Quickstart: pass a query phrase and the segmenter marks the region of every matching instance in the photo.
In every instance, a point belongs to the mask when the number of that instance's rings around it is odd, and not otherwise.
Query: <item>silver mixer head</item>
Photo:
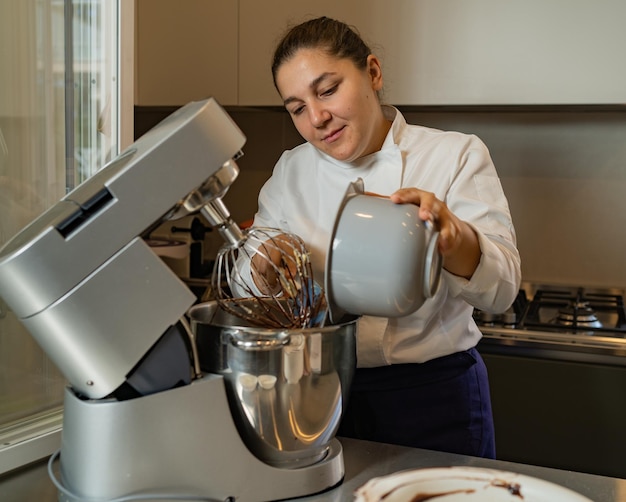
[[[199,187],[187,195],[172,211],[166,218],[171,219],[176,219],[195,212],[200,212],[212,226],[217,228],[219,232],[229,246],[238,247],[244,239],[243,233],[239,227],[232,219],[229,212],[222,199],[240,172],[233,158],[224,164],[218,171],[211,176]],[[239,153],[238,158],[243,154]]]
[[[195,296],[141,238],[145,231],[164,219],[173,216],[199,187],[218,196],[231,181],[222,167],[239,154],[245,142],[245,136],[215,100],[210,99],[183,106],[139,139],[119,156],[45,212],[0,249],[0,295],[26,327],[77,392],[91,398],[102,398],[129,382],[143,393],[157,391],[181,378],[181,367],[189,374],[190,361],[185,347],[171,341],[180,336],[178,322],[195,300]],[[159,376],[161,355],[171,343],[176,345],[181,363],[171,365],[172,377]]]

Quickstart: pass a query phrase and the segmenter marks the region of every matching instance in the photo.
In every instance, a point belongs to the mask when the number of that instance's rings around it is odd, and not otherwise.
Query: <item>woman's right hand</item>
[[[439,245],[439,250],[444,260],[443,264],[444,268],[453,274],[470,279],[479,264],[481,256],[481,251],[477,235],[470,225],[456,216],[443,201],[439,200],[433,193],[415,188],[402,188],[393,193],[389,198],[395,203],[411,203],[419,206],[419,216],[421,220],[433,222],[440,233],[438,241]]]

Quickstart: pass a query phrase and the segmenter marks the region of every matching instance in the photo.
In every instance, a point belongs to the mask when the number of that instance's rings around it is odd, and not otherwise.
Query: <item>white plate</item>
[[[489,502],[592,502],[586,497],[556,484],[532,477],[516,473],[490,469],[467,467],[449,467],[408,470],[382,477],[373,478],[355,492],[355,502],[400,502],[417,501],[440,502],[468,502],[472,501]]]

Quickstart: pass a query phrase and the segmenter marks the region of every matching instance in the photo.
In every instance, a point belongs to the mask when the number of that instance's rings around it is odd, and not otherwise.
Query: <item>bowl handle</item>
[[[425,298],[431,298],[438,290],[441,278],[442,258],[438,250],[438,244],[439,232],[432,232],[426,251],[424,264],[423,283],[423,292]]]
[[[254,336],[246,335],[246,333],[236,329],[229,329],[224,332],[230,340],[231,344],[239,349],[251,351],[257,351],[274,350],[289,343],[290,337],[286,331],[278,331],[268,336]]]

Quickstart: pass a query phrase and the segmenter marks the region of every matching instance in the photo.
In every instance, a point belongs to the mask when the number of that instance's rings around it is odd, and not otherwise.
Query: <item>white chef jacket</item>
[[[478,267],[469,281],[444,270],[440,286],[436,294],[414,313],[400,318],[380,318],[364,316],[359,319],[357,342],[357,363],[360,368],[403,363],[421,362],[474,347],[482,336],[472,318],[473,307],[490,312],[502,312],[509,307],[517,295],[521,278],[519,254],[516,247],[516,239],[507,200],[486,146],[477,136],[407,124],[406,120],[396,108],[383,106],[385,117],[393,122],[380,151],[348,163],[334,159],[307,143],[284,152],[275,167],[272,175],[262,188],[259,195],[259,207],[253,225],[279,228],[296,234],[304,240],[309,249],[316,279],[320,284],[324,284],[324,267],[334,222],[348,185],[359,178],[363,178],[366,191],[389,195],[401,187],[415,187],[432,192],[459,218],[469,223],[476,230],[482,254]]]

